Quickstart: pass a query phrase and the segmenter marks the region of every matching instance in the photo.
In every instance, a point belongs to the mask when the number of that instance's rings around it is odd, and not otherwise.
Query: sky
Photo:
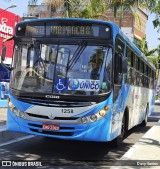
[[[149,15],[146,28],[146,36],[148,44],[149,49],[151,49],[155,48],[160,44],[160,40],[157,39],[160,38],[160,33],[157,33],[157,29],[154,29],[152,21],[154,20],[155,16],[155,14],[149,14]],[[12,4],[16,4],[18,6],[15,8],[6,9],[9,11],[17,14],[21,16],[22,18],[23,14],[27,13],[27,10],[28,0],[0,0],[0,8],[4,9],[12,5]],[[41,1],[41,0],[37,1],[39,2],[38,5]]]
[[[156,48],[159,44],[160,46],[160,40],[157,39],[160,38],[160,31],[158,34],[157,29],[154,28],[152,21],[155,19],[156,15],[154,14],[149,14],[149,15],[146,27],[146,36],[149,48],[150,49]]]

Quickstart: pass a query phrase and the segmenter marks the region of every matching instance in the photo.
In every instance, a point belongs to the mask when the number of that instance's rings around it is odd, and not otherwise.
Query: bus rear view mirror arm
[[[6,49],[7,49],[5,45],[3,43],[2,50],[1,58],[0,62],[1,60],[1,65],[8,70],[11,71],[14,69],[8,66],[4,63],[3,62],[5,61],[6,55]]]
[[[1,62],[1,63],[5,60],[6,54],[6,47],[3,43],[2,49]]]

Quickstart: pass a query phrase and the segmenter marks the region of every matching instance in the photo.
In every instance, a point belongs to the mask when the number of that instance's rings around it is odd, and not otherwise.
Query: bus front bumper
[[[60,126],[60,130],[56,131],[47,130],[43,130],[42,127],[43,123],[41,122],[31,121],[23,119],[17,116],[10,111],[10,109],[8,109],[7,116],[8,116],[7,125],[7,129],[12,131],[25,133],[29,134],[42,136],[70,140],[74,140],[93,141],[97,141],[102,142],[111,141],[110,135],[111,129],[111,122],[106,118],[102,118],[102,119],[92,123],[82,124],[59,124]]]

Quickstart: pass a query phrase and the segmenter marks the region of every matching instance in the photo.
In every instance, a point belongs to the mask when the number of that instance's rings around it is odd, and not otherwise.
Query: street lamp
[[[15,4],[14,4],[10,6],[0,12],[0,14],[10,8],[14,8],[18,6]]]

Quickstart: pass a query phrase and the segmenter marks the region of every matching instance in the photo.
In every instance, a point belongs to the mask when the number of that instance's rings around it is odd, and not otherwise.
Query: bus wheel
[[[148,111],[149,109],[147,105],[146,110],[145,118],[140,125],[141,127],[145,127],[147,125],[148,115]]]
[[[113,144],[115,147],[119,147],[123,142],[124,137],[126,132],[126,115],[124,114],[123,116],[121,128],[121,134],[113,140]]]

